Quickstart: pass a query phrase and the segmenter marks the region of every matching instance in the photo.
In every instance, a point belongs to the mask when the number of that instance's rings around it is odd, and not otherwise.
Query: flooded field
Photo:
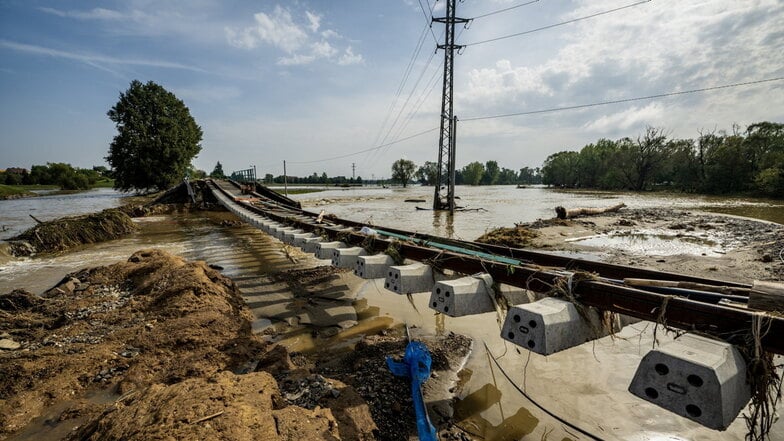
[[[742,440],[746,425],[739,419],[725,432],[712,431],[644,402],[626,391],[640,359],[653,345],[652,325],[643,322],[626,328],[614,338],[606,338],[546,357],[526,352],[500,338],[495,312],[458,319],[436,314],[427,307],[428,295],[398,296],[383,289],[379,281],[358,281],[358,300],[352,304],[359,324],[328,340],[314,337],[310,332],[296,332],[280,340],[291,350],[306,352],[319,351],[349,345],[364,333],[373,333],[406,323],[417,332],[429,334],[458,333],[470,336],[474,342],[473,351],[464,368],[454,412],[461,428],[478,439],[497,440],[574,440],[587,438],[548,415],[524,396],[521,390],[550,411],[600,439],[627,440]],[[415,208],[429,208],[430,203],[404,203],[404,199],[431,199],[431,187],[413,187],[405,189],[360,189],[336,190],[292,196],[306,209],[317,212],[321,210],[361,222],[472,240],[491,228],[553,217],[555,206],[608,206],[622,201],[632,208],[673,208],[697,211],[722,212],[784,223],[784,202],[633,194],[559,192],[539,188],[489,187],[462,187],[457,190],[463,207],[480,210],[445,214]],[[265,274],[293,268],[306,268],[326,264],[310,256],[286,251],[281,243],[248,226],[222,227],[220,222],[232,216],[225,212],[194,212],[135,219],[140,231],[125,239],[85,247],[63,255],[0,261],[0,293],[23,287],[38,294],[56,284],[66,273],[86,267],[104,265],[124,260],[141,248],[160,248],[183,256],[217,265],[240,286],[250,303]],[[33,225],[28,212],[44,220],[59,216],[66,206],[75,214],[101,209],[120,203],[116,195],[104,194],[98,197],[51,196],[49,202],[0,201],[0,217],[18,231]],[[719,255],[725,250],[709,238],[691,239],[653,231],[637,236],[610,235],[579,239],[584,243],[610,247],[634,248],[641,253],[689,252],[694,254]],[[780,421],[772,440],[784,440],[784,430]],[[497,358],[503,372],[492,363],[489,354]],[[270,323],[261,320],[254,325],[262,328]],[[280,308],[291,307],[281,299]]]
[[[301,201],[304,208],[316,211],[323,209],[338,216],[378,225],[390,225],[397,228],[463,239],[474,239],[488,230],[502,226],[511,226],[517,222],[525,222],[554,217],[556,205],[568,208],[585,207],[606,207],[622,202],[629,208],[667,208],[721,213],[754,218],[784,224],[784,200],[724,198],[653,193],[645,194],[632,193],[560,191],[538,187],[518,188],[511,186],[457,186],[458,205],[471,211],[458,212],[453,217],[447,213],[416,209],[416,207],[431,209],[433,187],[414,186],[406,188],[381,189],[371,187],[367,188],[332,190],[290,196],[296,200]],[[423,199],[427,202],[407,203],[405,199]]]

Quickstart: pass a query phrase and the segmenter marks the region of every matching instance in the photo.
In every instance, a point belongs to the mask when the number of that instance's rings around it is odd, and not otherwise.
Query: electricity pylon
[[[453,80],[454,52],[463,47],[454,43],[455,37],[455,23],[468,23],[468,19],[455,17],[457,0],[446,0],[446,17],[432,18],[433,22],[445,23],[445,37],[444,44],[438,44],[436,48],[445,50],[444,67],[439,144],[438,169],[433,204],[433,209],[454,211],[455,206],[454,197],[456,130],[457,119],[453,114]]]

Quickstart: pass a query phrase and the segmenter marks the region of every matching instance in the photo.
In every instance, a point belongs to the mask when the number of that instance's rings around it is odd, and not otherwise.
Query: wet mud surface
[[[744,218],[670,209],[624,209],[619,212],[565,220],[549,219],[521,224],[517,227],[533,230],[537,235],[527,243],[534,248],[580,253],[595,253],[599,259],[607,262],[666,270],[719,279],[727,278],[726,270],[731,268],[734,281],[771,280],[784,280],[784,225]]]

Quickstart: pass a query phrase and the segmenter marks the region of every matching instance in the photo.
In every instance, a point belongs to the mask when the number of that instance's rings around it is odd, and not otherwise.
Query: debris
[[[602,208],[577,208],[568,210],[561,206],[555,208],[558,219],[567,219],[587,215],[593,215],[619,211],[622,208],[626,207],[625,203],[621,203],[610,207]]]

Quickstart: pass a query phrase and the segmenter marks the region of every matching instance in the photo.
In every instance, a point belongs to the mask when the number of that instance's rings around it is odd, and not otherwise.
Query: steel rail
[[[739,345],[748,344],[754,318],[761,315],[769,331],[761,338],[762,347],[768,351],[784,355],[784,318],[767,313],[707,303],[678,296],[658,293],[564,272],[553,268],[508,264],[404,241],[390,240],[358,233],[344,226],[354,227],[362,225],[354,222],[332,219],[332,225],[314,224],[311,213],[289,208],[269,210],[242,203],[243,208],[255,213],[323,236],[331,240],[339,240],[349,245],[363,247],[370,253],[387,251],[392,246],[401,257],[426,263],[438,270],[449,270],[464,274],[489,273],[494,281],[542,293],[559,292],[584,305],[666,325],[683,330],[702,332]],[[211,187],[233,199],[232,195],[213,182]],[[648,274],[669,279],[674,275],[652,271]],[[726,283],[702,279],[701,282]]]

